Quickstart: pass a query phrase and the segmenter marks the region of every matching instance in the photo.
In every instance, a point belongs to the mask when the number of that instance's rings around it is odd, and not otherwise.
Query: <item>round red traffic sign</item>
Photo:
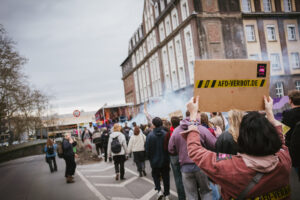
[[[80,115],[80,111],[78,110],[74,110],[73,115],[75,117],[79,117]]]

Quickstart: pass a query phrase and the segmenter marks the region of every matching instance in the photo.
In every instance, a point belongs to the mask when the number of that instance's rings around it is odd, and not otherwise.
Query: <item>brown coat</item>
[[[256,175],[256,171],[247,167],[241,156],[227,155],[225,157],[219,156],[215,153],[208,150],[201,146],[199,134],[196,130],[191,130],[187,137],[188,153],[191,159],[217,184],[221,185],[221,192],[223,199],[237,198],[237,197],[247,186],[252,178]],[[284,141],[281,132],[281,126],[275,128],[280,131],[280,136],[283,142],[282,148],[275,154],[279,157],[279,161],[275,169],[268,173],[265,173],[258,184],[256,184],[248,194],[247,198],[251,197],[254,198],[272,192],[289,185],[289,181],[291,166],[291,159],[289,155],[288,148],[284,145]],[[290,196],[289,196],[283,199],[290,199]]]

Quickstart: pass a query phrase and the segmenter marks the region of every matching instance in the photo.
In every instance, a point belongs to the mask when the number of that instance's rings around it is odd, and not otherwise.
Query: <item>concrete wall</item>
[[[6,149],[1,148],[0,153],[0,163],[18,158],[35,155],[43,154],[44,152],[44,147],[46,143],[44,140],[37,143],[31,143],[25,144],[9,147]]]

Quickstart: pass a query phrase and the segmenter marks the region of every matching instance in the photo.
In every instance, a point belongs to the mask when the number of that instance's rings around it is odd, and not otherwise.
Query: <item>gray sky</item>
[[[129,39],[137,29],[142,20],[143,4],[144,0],[23,0],[0,0],[0,24],[3,24],[10,37],[17,42],[17,48],[21,55],[28,58],[28,62],[25,66],[24,71],[29,77],[30,83],[39,89],[54,97],[50,102],[54,107],[55,112],[62,113],[71,113],[75,109],[83,109],[87,111],[97,110],[105,103],[111,104],[124,103],[124,96],[120,65],[127,56],[128,44]]]

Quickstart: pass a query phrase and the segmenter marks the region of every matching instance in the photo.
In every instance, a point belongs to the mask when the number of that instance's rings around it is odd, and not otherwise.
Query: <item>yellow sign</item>
[[[285,125],[286,124],[281,123],[282,125],[282,134],[285,135],[290,129],[290,127]]]
[[[221,88],[238,87],[264,87],[266,84],[265,85],[266,81],[265,79],[244,79],[240,80],[200,80],[196,81],[195,88]]]

